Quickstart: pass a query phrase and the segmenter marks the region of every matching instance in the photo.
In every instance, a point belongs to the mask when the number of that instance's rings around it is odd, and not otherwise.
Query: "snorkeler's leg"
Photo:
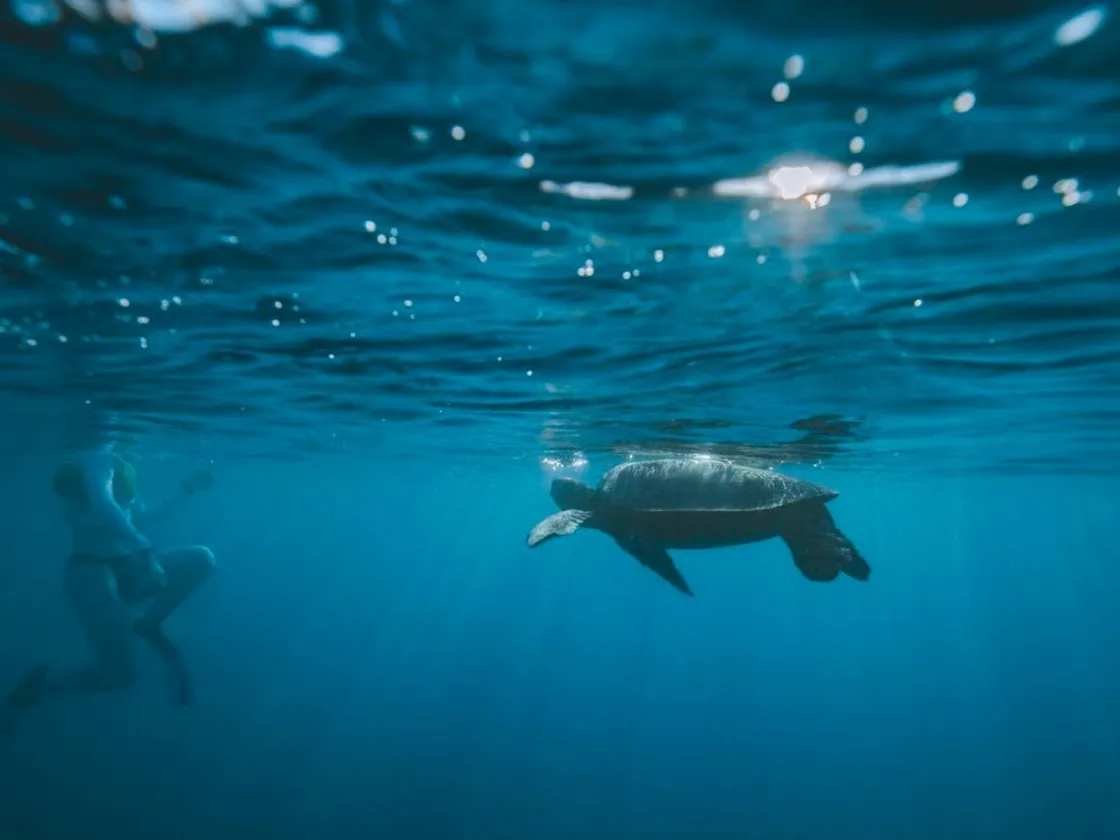
[[[66,587],[67,599],[94,654],[94,660],[90,665],[47,676],[46,692],[108,692],[126,689],[135,682],[136,672],[132,649],[131,618],[119,596],[116,578],[106,566],[91,564],[67,570]]]
[[[209,579],[215,569],[215,559],[213,553],[202,545],[158,552],[154,558],[166,575],[166,581],[144,615],[137,623],[139,627],[159,627],[165,619]]]
[[[154,558],[163,569],[166,579],[146,613],[135,622],[134,629],[137,634],[149,643],[168,668],[177,702],[184,705],[192,702],[189,676],[181,653],[172,641],[167,637],[162,628],[163,621],[206,581],[213,572],[215,562],[213,553],[205,547],[197,546],[161,552]]]
[[[0,735],[11,735],[22,713],[39,702],[45,694],[45,684],[50,671],[49,666],[37,666],[28,672],[14,690],[7,695],[0,707]]]
[[[124,690],[134,684],[136,672],[132,654],[131,620],[118,596],[115,578],[107,568],[93,565],[69,570],[65,586],[67,598],[91,647],[94,658],[90,664],[71,669],[55,671],[46,666],[38,666],[30,670],[16,688],[5,699],[0,707],[0,732],[11,732],[20,714],[39,703],[49,693],[104,693]]]

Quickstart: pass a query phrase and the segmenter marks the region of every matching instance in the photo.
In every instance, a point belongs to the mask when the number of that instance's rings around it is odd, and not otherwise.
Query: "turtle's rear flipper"
[[[841,571],[854,579],[865,581],[869,579],[871,569],[854,545],[836,527],[830,515],[823,505],[811,516],[802,516],[792,522],[782,535],[793,556],[793,561],[805,578],[817,582],[833,581]]]
[[[654,572],[681,592],[690,596],[694,595],[687,582],[669,554],[664,549],[634,540],[624,540],[616,538],[618,545],[637,560],[644,566]]]

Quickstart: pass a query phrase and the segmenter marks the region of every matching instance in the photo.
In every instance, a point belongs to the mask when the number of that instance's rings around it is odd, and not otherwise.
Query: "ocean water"
[[[156,664],[140,650],[140,682],[124,694],[44,701],[0,747],[0,838],[675,838],[1104,838],[1120,834],[1120,568],[1116,546],[1120,456],[1120,36],[1111,4],[727,2],[301,2],[12,0],[0,14],[0,507],[6,540],[0,575],[0,679],[13,685],[30,665],[76,663],[87,654],[59,587],[69,546],[49,480],[63,450],[109,439],[136,465],[143,499],[167,498],[193,470],[212,469],[216,482],[149,533],[158,547],[205,543],[218,557],[217,574],[167,624],[192,664],[196,702],[172,707]],[[806,478],[840,491],[829,509],[874,569],[869,581],[807,582],[780,542],[675,555],[696,596],[687,599],[593,531],[526,549],[528,529],[555,510],[547,489],[556,475],[588,481],[628,458],[721,457]]]

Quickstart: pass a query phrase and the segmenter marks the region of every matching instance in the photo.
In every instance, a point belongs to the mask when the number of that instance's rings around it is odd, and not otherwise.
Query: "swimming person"
[[[160,519],[176,507],[178,502],[212,485],[212,475],[204,470],[183,483],[181,494],[150,510],[137,502],[134,468],[105,446],[63,461],[54,475],[53,490],[62,500],[64,516],[72,534],[73,546],[64,574],[64,595],[93,651],[92,664],[57,674],[44,665],[31,670],[0,707],[0,730],[11,730],[21,712],[37,704],[46,694],[124,691],[136,680],[131,641],[134,634],[148,643],[164,663],[178,704],[188,704],[191,698],[189,678],[180,651],[164,632],[162,622],[209,578],[215,565],[213,552],[201,545],[157,552],[133,522],[134,512],[143,524]],[[150,599],[147,611],[133,622],[129,608]]]

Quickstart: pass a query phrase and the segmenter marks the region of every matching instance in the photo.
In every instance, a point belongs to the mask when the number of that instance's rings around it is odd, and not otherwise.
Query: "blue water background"
[[[155,34],[41,3],[15,2],[0,23],[0,378],[5,551],[0,572],[0,678],[12,683],[35,662],[71,663],[85,652],[58,586],[68,546],[48,484],[58,453],[98,432],[117,439],[139,469],[142,495],[158,500],[198,467],[214,469],[216,485],[150,534],[159,546],[204,543],[217,553],[220,571],[168,624],[193,664],[197,704],[172,709],[155,663],[142,656],[141,682],[126,695],[45,702],[0,749],[0,838],[759,838],[1105,838],[1120,833],[1120,705],[1117,537],[1120,326],[1118,31],[1109,5],[714,3],[425,3],[414,1],[275,9],[240,26],[183,24],[182,6],[167,6]],[[835,519],[874,568],[870,582],[807,583],[780,543],[676,555],[697,597],[686,599],[593,532],[525,549],[527,529],[554,509],[546,488],[557,473],[592,480],[622,458],[701,452],[777,468],[836,488]],[[853,179],[829,189],[830,205],[762,193],[776,168],[832,162]],[[1061,25],[1097,8],[1101,26],[1077,43],[1060,42]],[[804,57],[784,102],[774,93],[792,56]],[[751,195],[720,195],[716,184],[746,180]]]
[[[6,802],[0,823],[10,837],[571,837],[1105,837],[1120,828],[1114,789],[1120,771],[1115,596],[1120,579],[1109,545],[1115,532],[1115,486],[1102,479],[874,479],[827,475],[841,493],[833,511],[876,570],[870,582],[809,586],[779,544],[677,555],[697,596],[686,599],[594,534],[581,534],[529,553],[522,544],[526,527],[549,510],[541,477],[519,468],[476,470],[419,462],[422,479],[371,459],[361,464],[323,457],[312,464],[242,466],[152,536],[161,544],[205,542],[220,556],[220,574],[169,626],[195,663],[198,701],[187,711],[170,708],[155,662],[142,656],[142,681],[129,695],[54,704],[39,709],[0,757]],[[5,581],[4,605],[6,673],[38,659],[64,660],[81,652],[80,639],[53,595],[65,540],[54,531],[21,545],[20,568]],[[27,499],[28,511],[48,503],[43,493]]]

